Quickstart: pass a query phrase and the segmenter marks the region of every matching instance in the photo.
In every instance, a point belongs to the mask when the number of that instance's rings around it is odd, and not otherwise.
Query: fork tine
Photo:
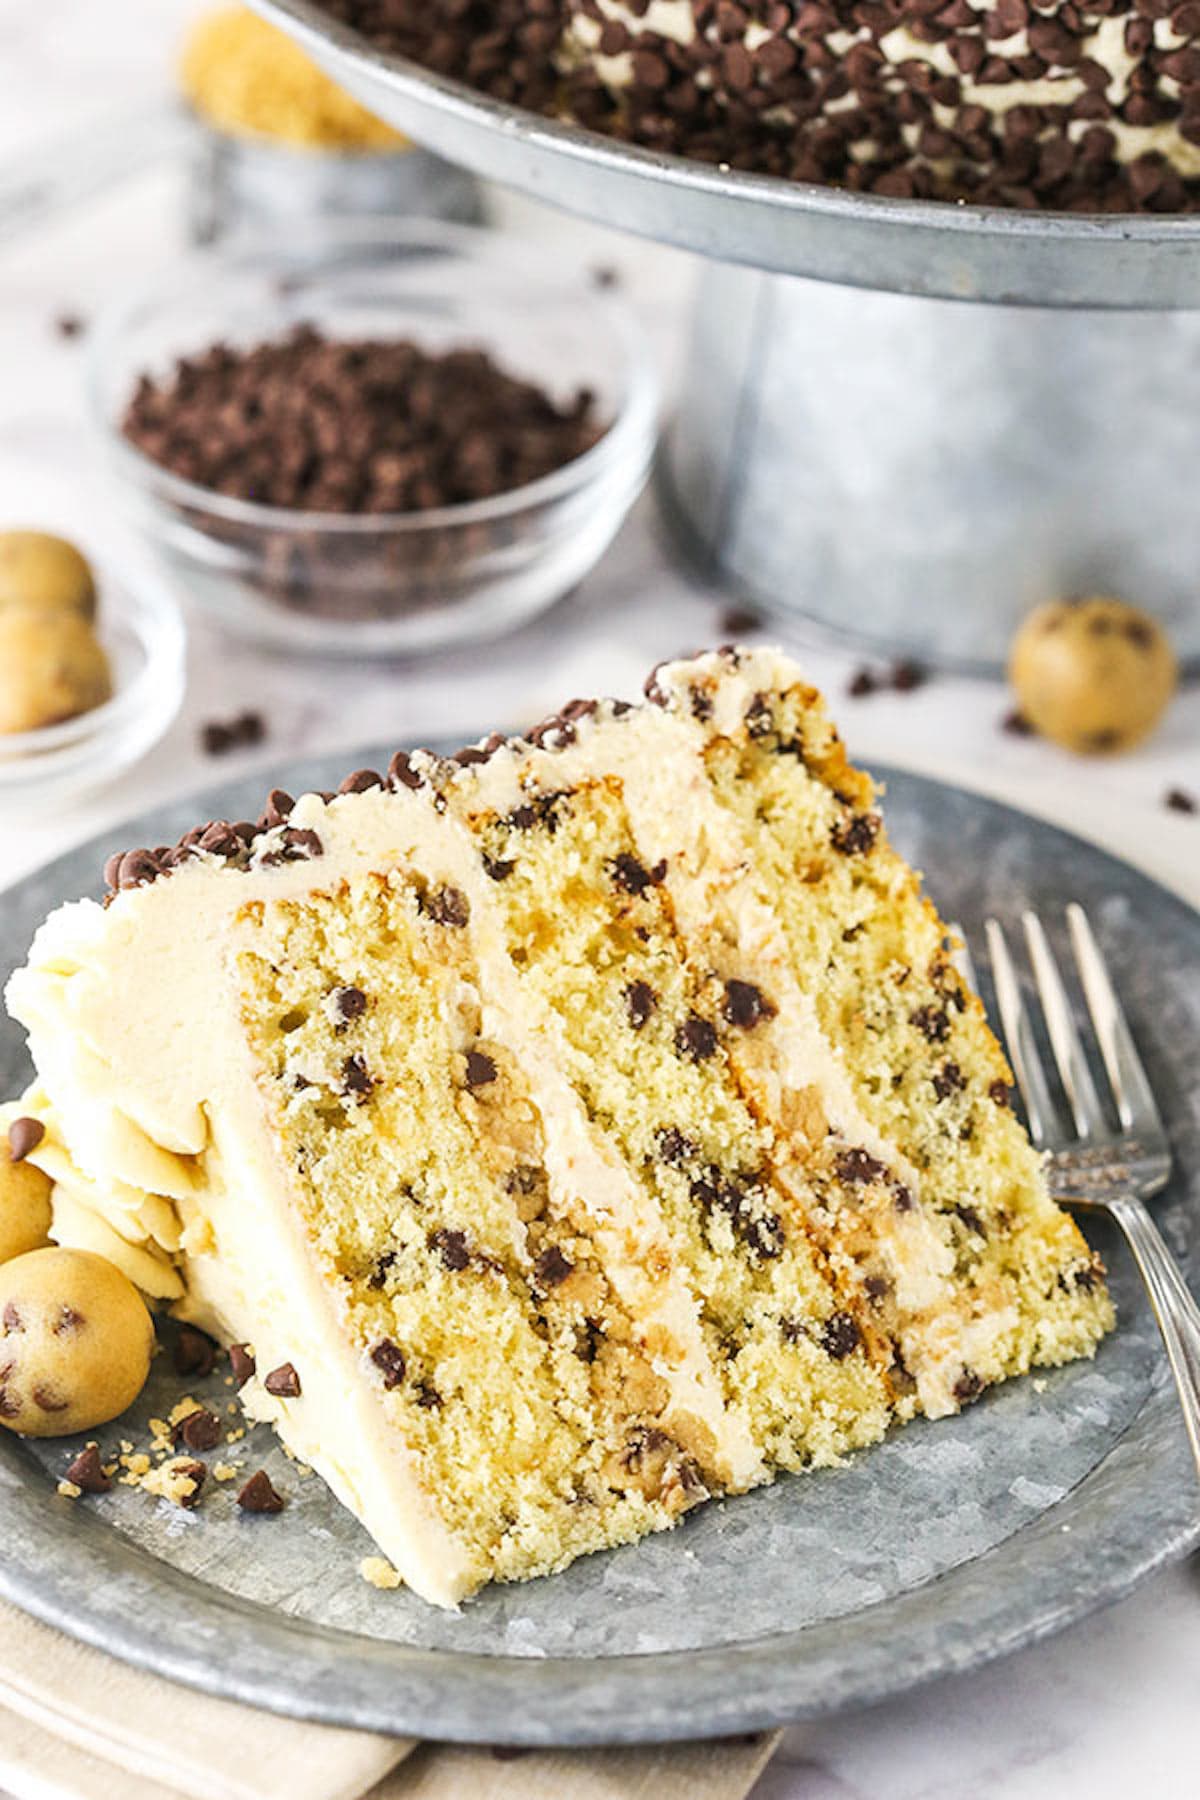
[[[1146,1075],[1086,913],[1077,902],[1067,906],[1068,928],[1088,1006],[1123,1129],[1153,1136],[1163,1136],[1164,1128]]]
[[[974,993],[978,992],[977,976],[965,930],[959,922],[951,921],[949,927],[950,932],[959,940],[951,955],[951,960],[968,988]]]
[[[1040,1055],[1025,1006],[1003,929],[996,919],[990,918],[985,921],[985,936],[992,966],[996,997],[1009,1058],[1021,1093],[1032,1138],[1039,1148],[1044,1147],[1050,1137],[1054,1116],[1054,1109]]]
[[[1110,1135],[1102,1106],[1084,1051],[1058,966],[1037,913],[1026,911],[1021,916],[1037,986],[1057,1066],[1079,1137],[1083,1139],[1103,1138]]]

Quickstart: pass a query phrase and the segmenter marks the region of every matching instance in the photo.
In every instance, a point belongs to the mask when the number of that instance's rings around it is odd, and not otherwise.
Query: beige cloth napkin
[[[773,1752],[778,1733],[706,1744],[592,1751],[519,1753],[437,1746],[293,1721],[206,1696],[127,1666],[0,1604],[0,1792],[18,1800],[364,1800],[557,1800],[743,1800]]]

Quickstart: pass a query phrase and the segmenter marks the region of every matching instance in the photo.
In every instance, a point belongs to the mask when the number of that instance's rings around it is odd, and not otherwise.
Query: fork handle
[[[1109,1199],[1105,1209],[1121,1228],[1143,1278],[1160,1330],[1174,1378],[1196,1465],[1200,1476],[1200,1308],[1186,1283],[1177,1262],[1144,1203],[1134,1196]]]

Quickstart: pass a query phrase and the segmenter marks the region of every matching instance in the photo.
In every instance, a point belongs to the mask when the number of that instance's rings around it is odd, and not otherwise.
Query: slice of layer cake
[[[55,1236],[111,1257],[151,1296],[227,1341],[251,1345],[258,1370],[242,1396],[357,1514],[408,1584],[431,1602],[453,1604],[488,1580],[528,1577],[669,1525],[710,1493],[738,1491],[877,1440],[894,1420],[951,1413],[1005,1376],[1090,1353],[1112,1318],[1099,1262],[1047,1195],[1037,1158],[1009,1106],[1008,1072],[978,1005],[956,975],[945,930],[882,831],[869,778],[850,768],[818,697],[777,654],[728,651],[658,670],[645,706],[575,704],[522,741],[494,738],[451,759],[397,755],[386,777],[358,771],[337,795],[273,796],[260,822],[201,826],[174,848],[112,858],[109,903],[65,906],[44,925],[6,997],[28,1032],[38,1077],[21,1106],[47,1128],[30,1158],[54,1180]]]

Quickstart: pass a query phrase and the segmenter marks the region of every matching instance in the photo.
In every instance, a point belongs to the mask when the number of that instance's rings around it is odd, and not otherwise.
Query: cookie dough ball
[[[1112,753],[1125,750],[1146,737],[1160,721],[1178,680],[1176,659],[1162,628],[1146,613],[1116,598],[1089,597],[1052,602],[1036,609],[1023,623],[1013,644],[1009,672],[1021,712],[1038,733],[1080,754]]]
[[[44,1173],[19,1155],[14,1161],[13,1149],[4,1121],[0,1118],[0,1264],[47,1245],[50,1226],[52,1183]],[[17,1146],[21,1148],[21,1139],[18,1131]]]
[[[118,1416],[137,1398],[147,1378],[154,1341],[151,1317],[137,1290],[111,1263],[89,1252],[54,1247],[32,1251],[0,1266],[0,1426],[28,1436],[55,1437],[93,1429]]]
[[[29,608],[0,608],[0,733],[22,732],[53,724],[93,709],[112,696],[112,680],[108,658],[86,619],[76,612],[64,611],[41,613]]]
[[[25,529],[0,531],[0,613],[12,606],[41,611],[67,610],[90,622],[95,618],[96,598],[94,578],[88,562],[70,542],[51,534]]]

